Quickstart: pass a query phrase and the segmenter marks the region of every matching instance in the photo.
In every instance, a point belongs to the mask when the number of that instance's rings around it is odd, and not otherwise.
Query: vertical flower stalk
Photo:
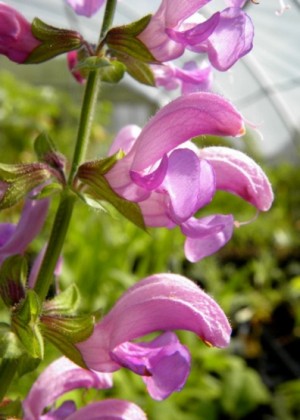
[[[67,187],[66,191],[62,194],[60,203],[54,221],[47,249],[35,285],[35,289],[41,300],[45,299],[53,277],[53,272],[62,249],[65,238],[67,233],[73,210],[75,200],[74,196]],[[75,148],[68,183],[69,187],[72,183],[78,166],[84,159],[87,146],[90,136],[92,123],[95,110],[97,97],[99,89],[99,76],[97,71],[90,71],[85,90]],[[102,26],[101,33],[102,35],[104,30],[107,31],[113,20],[115,9],[116,0],[107,0],[106,9]]]

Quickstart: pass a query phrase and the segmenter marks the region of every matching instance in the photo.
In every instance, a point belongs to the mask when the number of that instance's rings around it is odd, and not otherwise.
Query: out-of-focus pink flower
[[[147,46],[157,60],[163,62],[172,60],[182,55],[186,49],[202,53],[206,53],[212,65],[216,68],[223,71],[228,69],[240,58],[246,54],[251,50],[254,32],[252,23],[250,18],[241,8],[243,1],[239,0],[234,0],[229,3],[230,7],[211,16],[205,23],[199,15],[194,14],[203,6],[211,0],[196,0],[183,2],[179,0],[162,0],[160,7],[151,19],[149,24],[139,36],[140,40]]]
[[[31,25],[25,18],[25,17],[16,10],[3,2],[0,2],[0,53],[6,56],[11,60],[18,63],[24,63],[32,51],[41,44],[39,40],[34,37],[31,30]]]
[[[78,52],[76,50],[70,51],[67,55],[67,59],[68,67],[73,76],[79,84],[84,84],[86,80],[80,72],[79,70],[75,70],[76,65],[77,67],[78,61]]]
[[[200,68],[193,60],[189,62],[185,63],[182,69],[170,63],[168,63],[161,65],[152,65],[151,68],[154,74],[157,87],[158,86],[162,86],[168,90],[176,89],[177,87],[181,86],[181,90],[183,95],[199,91],[209,91],[212,84],[212,66],[203,64]]]
[[[186,347],[180,344],[176,336],[171,331],[180,329],[194,332],[205,342],[218,347],[224,347],[228,345],[230,339],[231,329],[225,314],[215,301],[195,284],[186,278],[175,274],[157,274],[144,279],[133,286],[120,298],[111,310],[96,326],[92,335],[85,341],[76,345],[89,368],[104,372],[112,372],[125,367],[142,376],[152,398],[159,400],[166,398],[173,392],[182,389],[188,376],[190,368],[190,356]],[[131,341],[156,331],[166,331],[162,335],[150,342],[135,343]]]
[[[17,225],[4,223],[0,225],[0,264],[8,257],[17,254],[23,254],[28,246],[41,230],[45,221],[49,205],[49,199],[35,200],[27,198],[20,219]]]
[[[74,402],[70,400],[66,401],[58,408],[51,408],[47,413],[43,414],[45,407],[52,406],[59,397],[72,390],[79,388],[87,388],[104,389],[112,387],[112,374],[95,372],[81,368],[63,356],[49,365],[42,373],[33,385],[28,395],[23,403],[24,420],[77,420],[85,418],[91,420],[113,418],[121,420],[146,420],[145,414],[139,407],[132,403],[125,401],[111,399],[97,402],[77,410]]]
[[[66,0],[66,1],[72,8],[76,13],[76,14],[88,17],[90,17],[96,13],[101,7],[105,2],[105,0]]]
[[[172,102],[158,112],[140,132],[136,126],[129,126],[120,131],[109,153],[112,154],[121,148],[126,154],[105,176],[113,189],[125,199],[139,203],[146,225],[152,227],[166,227],[170,229],[179,226],[186,237],[185,252],[188,259],[194,262],[214,253],[227,243],[231,238],[234,226],[233,215],[214,215],[199,219],[193,216],[210,202],[218,188],[238,195],[261,211],[267,211],[271,206],[273,195],[269,181],[260,167],[251,159],[241,152],[226,148],[211,148],[199,149],[188,139],[205,134],[240,136],[244,130],[243,120],[239,113],[223,98],[214,94],[201,92],[187,95]]]

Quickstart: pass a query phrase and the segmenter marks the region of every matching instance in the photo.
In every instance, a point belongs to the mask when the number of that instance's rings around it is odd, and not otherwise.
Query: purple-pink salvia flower
[[[78,83],[83,84],[85,83],[86,79],[80,72],[79,70],[76,70],[76,67],[78,63],[78,52],[74,50],[75,51],[70,51],[67,55],[67,61],[68,67],[71,73],[75,79]]]
[[[76,410],[74,403],[69,403],[67,407],[60,407],[58,412],[54,409],[44,416],[42,415],[45,408],[51,405],[63,394],[77,388],[90,388],[103,389],[112,387],[112,378],[110,374],[93,372],[82,368],[78,366],[66,358],[61,357],[49,365],[42,373],[33,385],[29,393],[23,403],[24,416],[24,420],[52,419],[69,418],[67,417],[60,417],[59,413],[63,410],[69,414]]]
[[[65,357],[61,357],[49,365],[41,374],[33,385],[28,395],[25,399],[23,403],[24,420],[77,420],[86,419],[105,420],[109,418],[113,418],[117,420],[146,420],[145,414],[139,407],[132,403],[125,401],[112,399],[95,402],[77,410],[75,403],[71,400],[67,400],[59,407],[55,409],[54,404],[59,397],[72,390],[80,388],[85,388],[106,389],[112,387],[112,377],[110,373],[102,373],[84,369],[76,365]],[[50,410],[44,413],[44,410],[50,406]]]
[[[8,257],[17,254],[23,254],[28,246],[41,230],[45,221],[49,205],[49,199],[35,200],[28,198],[25,202],[23,210],[19,221],[17,225],[4,223],[0,225],[0,264]]]
[[[206,53],[211,64],[217,69],[221,71],[226,71],[240,58],[247,54],[253,48],[253,25],[249,16],[239,8],[235,7],[231,7],[217,13],[208,21],[194,26],[194,27],[183,32],[171,30],[166,31],[170,38],[185,45],[187,49],[201,53]],[[210,29],[211,33],[207,37],[207,30],[208,22],[210,23]]]
[[[226,70],[232,66],[237,60],[249,52],[252,48],[252,43],[254,32],[252,23],[250,18],[241,8],[242,2],[231,2],[229,7],[221,12],[217,12],[204,22],[200,15],[195,14],[198,10],[211,0],[197,0],[182,3],[178,0],[163,0],[157,12],[152,17],[150,22],[146,28],[139,36],[140,40],[147,46],[157,60],[163,62],[172,60],[181,56],[186,49],[202,53],[206,53],[212,65],[216,68],[222,71]]]
[[[40,41],[33,36],[31,29],[31,24],[17,10],[2,2],[0,2],[0,53],[6,56],[11,60],[18,63],[24,63],[33,50],[40,45]]]
[[[204,63],[200,68],[193,60],[189,62],[185,63],[182,69],[176,66],[171,63],[167,63],[162,65],[152,65],[151,68],[155,76],[156,86],[162,86],[168,90],[176,89],[177,87],[181,86],[181,91],[183,95],[199,91],[209,91],[212,84],[212,67]]]
[[[232,215],[218,214],[199,219],[194,217],[199,210],[211,202],[217,189],[222,189],[238,195],[261,211],[266,211],[270,208],[273,198],[271,186],[264,172],[253,160],[242,153],[228,148],[212,148],[198,149],[189,139],[200,135],[207,134],[240,136],[244,129],[242,116],[224,98],[210,93],[201,92],[188,95],[177,99],[159,111],[141,131],[135,126],[129,126],[121,130],[111,148],[110,155],[121,149],[126,153],[105,176],[113,189],[126,199],[139,203],[146,226],[173,228],[178,225],[186,237],[185,252],[187,257],[192,263],[216,252],[230,240],[234,227],[234,219]]]
[[[174,391],[178,391],[183,387],[190,370],[190,358],[187,348],[181,344],[171,331],[180,329],[194,332],[198,336],[204,341],[214,346],[223,347],[228,345],[230,337],[231,329],[225,314],[215,301],[195,284],[186,278],[175,274],[159,274],[148,277],[131,287],[117,302],[111,310],[95,327],[93,334],[85,341],[76,345],[89,368],[97,371],[112,372],[124,367],[128,368],[142,376],[150,394],[155,399],[160,400],[166,398]],[[157,331],[166,331],[161,336],[147,343],[133,343],[134,340]]]
[[[81,15],[86,17],[90,17],[96,13],[101,7],[105,2],[105,0],[66,0],[66,1],[69,5],[76,13],[76,14]]]

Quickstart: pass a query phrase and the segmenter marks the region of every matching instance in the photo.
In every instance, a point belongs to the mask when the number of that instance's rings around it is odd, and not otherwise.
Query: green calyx
[[[93,202],[92,200],[109,203],[114,207],[125,217],[141,229],[145,230],[145,225],[141,210],[138,204],[127,200],[117,194],[110,186],[105,176],[105,175],[123,155],[120,153],[107,158],[85,163],[78,168],[77,178],[82,182],[78,189],[79,194],[88,205]],[[84,193],[81,192],[82,186]]]
[[[3,301],[9,308],[19,303],[21,299],[25,298],[25,285],[27,277],[28,269],[26,260],[23,256],[19,255],[13,255],[15,256],[8,257],[2,264],[0,268],[0,295]]]
[[[47,164],[36,162],[37,163],[11,165],[5,164],[0,164],[0,210],[6,208],[11,207],[23,198],[36,187],[49,179],[53,173]]]
[[[35,18],[32,23],[31,30],[35,38],[42,42],[41,44],[34,49],[24,63],[31,64],[37,64],[51,59],[56,56],[79,48],[83,45],[84,41],[82,37],[78,32],[54,27],[47,24],[38,18]]]
[[[94,327],[94,316],[88,314],[86,315],[78,315],[77,311],[80,303],[80,297],[79,292],[76,286],[72,285],[53,299],[44,303],[42,315],[40,319],[41,323],[41,329],[44,337],[54,344],[62,353],[77,364],[83,367],[86,367],[85,363],[79,351],[74,344],[85,340],[92,334]]]

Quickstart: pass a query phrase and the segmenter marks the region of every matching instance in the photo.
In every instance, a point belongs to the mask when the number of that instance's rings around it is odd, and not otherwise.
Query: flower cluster
[[[217,214],[201,217],[200,213],[213,199],[218,189],[236,195],[254,207],[257,212],[270,210],[273,199],[272,188],[265,173],[249,156],[228,147],[198,147],[192,139],[205,135],[240,137],[245,133],[244,119],[235,107],[223,97],[212,92],[212,68],[225,72],[252,49],[254,32],[250,17],[242,10],[246,0],[225,0],[226,8],[213,14],[206,20],[198,11],[212,0],[163,0],[156,12],[128,25],[112,28],[103,25],[98,45],[89,44],[77,31],[55,28],[36,18],[31,24],[17,10],[0,1],[0,53],[17,63],[39,63],[67,52],[69,68],[79,83],[88,82],[70,174],[65,158],[59,154],[51,139],[41,134],[34,145],[40,162],[31,164],[0,165],[0,209],[11,207],[25,197],[25,204],[18,224],[0,223],[0,295],[11,312],[11,326],[4,326],[6,341],[13,336],[18,343],[14,357],[30,361],[44,358],[44,340],[49,340],[67,356],[50,364],[34,383],[22,405],[24,420],[51,419],[115,419],[145,420],[146,414],[133,403],[116,399],[104,399],[78,409],[72,399],[56,407],[56,400],[65,393],[76,388],[94,388],[102,391],[113,386],[112,373],[124,367],[142,377],[150,396],[156,400],[162,400],[183,388],[190,372],[191,360],[189,349],[180,342],[174,330],[192,331],[207,345],[223,348],[229,345],[231,329],[228,319],[217,303],[193,282],[176,274],[155,274],[143,279],[127,290],[108,313],[95,326],[93,315],[81,316],[77,313],[77,289],[73,288],[45,301],[54,274],[59,276],[62,248],[76,199],[80,198],[89,203],[90,198],[109,202],[139,226],[172,229],[178,226],[185,237],[185,255],[189,261],[196,262],[216,252],[230,240],[237,222],[232,214]],[[168,104],[157,112],[142,129],[135,125],[127,125],[120,130],[112,144],[106,158],[84,163],[84,152],[90,131],[97,81],[117,83],[126,72],[141,83],[173,89],[181,85],[183,95]],[[52,192],[60,193],[60,201],[47,247],[43,248],[29,270],[22,265],[28,247],[44,226]],[[78,14],[89,18],[106,4],[104,19],[110,20],[117,0],[64,0]],[[179,68],[172,61],[183,56],[188,51],[195,53],[196,59]],[[141,338],[154,333],[155,339]],[[4,362],[13,356],[4,354]],[[204,58],[199,66],[199,54]]]
[[[139,203],[147,226],[172,228],[179,225],[186,238],[185,252],[188,259],[194,262],[214,253],[229,241],[232,235],[234,224],[232,215],[214,215],[199,219],[193,216],[211,201],[217,189],[222,190],[238,195],[261,211],[267,211],[273,202],[273,193],[269,182],[263,171],[253,160],[243,153],[226,147],[211,147],[199,149],[188,139],[205,134],[212,134],[224,136],[241,136],[244,130],[243,119],[228,101],[216,95],[208,93],[197,93],[184,96],[170,103],[157,113],[142,130],[135,126],[128,126],[121,130],[110,149],[111,155],[120,149],[127,154],[105,175],[113,190],[125,198]]]

